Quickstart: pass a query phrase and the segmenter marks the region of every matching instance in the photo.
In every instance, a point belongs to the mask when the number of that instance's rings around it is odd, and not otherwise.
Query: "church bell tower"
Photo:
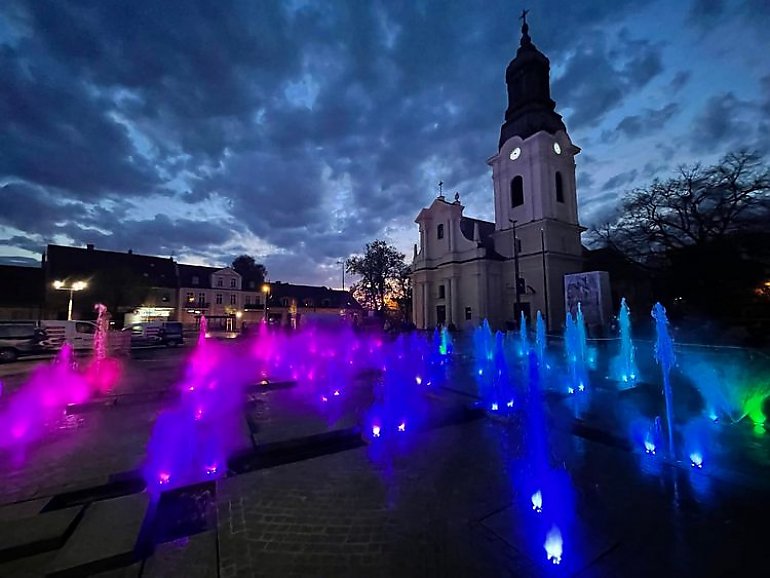
[[[517,320],[521,311],[533,321],[537,309],[547,316],[549,328],[557,328],[564,314],[563,278],[565,274],[582,271],[582,246],[579,238],[584,229],[579,225],[575,173],[575,156],[581,151],[573,143],[550,95],[550,62],[531,40],[525,10],[522,15],[521,39],[516,56],[506,68],[507,106],[498,144],[498,152],[487,161],[493,172],[495,211],[495,250],[508,260],[504,273],[507,317]]]

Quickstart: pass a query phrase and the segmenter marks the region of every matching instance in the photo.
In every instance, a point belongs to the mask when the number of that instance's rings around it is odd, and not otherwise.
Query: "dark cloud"
[[[572,56],[567,60],[565,71],[553,84],[553,90],[558,99],[566,103],[570,111],[568,125],[572,128],[595,125],[609,112],[621,105],[626,98],[645,86],[663,70],[661,53],[662,47],[645,40],[632,39],[624,28],[619,34],[617,39],[608,39],[606,35],[599,34],[579,45]]]
[[[492,195],[485,158],[494,153],[505,107],[504,67],[515,54],[519,36],[516,10],[508,0],[486,1],[483,11],[468,3],[427,0],[419,2],[233,2],[223,5],[206,0],[33,2],[18,0],[3,6],[14,34],[0,40],[0,64],[4,84],[0,96],[0,194],[5,203],[0,223],[11,231],[5,246],[29,248],[63,236],[78,244],[92,242],[104,248],[161,254],[181,254],[217,264],[227,263],[235,253],[271,249],[267,265],[288,279],[336,276],[327,266],[387,232],[408,227],[421,207],[430,202],[438,179],[462,193],[464,203],[491,211]],[[601,150],[601,132],[615,125],[619,140],[643,135],[675,123],[676,105],[655,109],[645,100],[637,108],[621,109],[664,74],[662,49],[648,29],[621,29],[643,7],[632,0],[597,0],[590,3],[544,0],[530,14],[530,33],[558,74],[552,91],[570,129],[583,129],[580,143]],[[579,187],[594,188],[591,157],[580,155]],[[690,71],[678,70],[669,87],[683,103]],[[626,118],[599,126],[609,112],[620,109]]]
[[[738,98],[731,92],[710,97],[694,122],[695,129],[692,134],[692,147],[694,151],[701,152],[712,151],[716,148],[722,151],[727,150],[734,145],[745,147],[749,145],[751,136],[754,128],[745,121],[744,115],[754,105]]]
[[[670,91],[674,94],[678,93],[682,88],[684,88],[689,81],[692,73],[686,70],[681,70],[683,71],[678,71],[671,81],[669,85]]]
[[[609,191],[618,189],[633,182],[638,175],[638,169],[632,169],[615,175],[606,181],[601,187],[601,191]]]
[[[678,103],[670,103],[659,109],[645,109],[639,114],[631,115],[627,116],[621,120],[613,131],[608,131],[603,133],[602,138],[603,142],[614,142],[622,136],[632,139],[651,134],[664,128],[668,121],[672,119],[680,110]]]

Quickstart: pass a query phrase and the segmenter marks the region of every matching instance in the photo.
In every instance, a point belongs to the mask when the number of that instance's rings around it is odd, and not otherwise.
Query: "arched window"
[[[439,239],[443,239],[444,235],[444,226],[443,224],[439,224],[437,227],[437,238]]]
[[[563,182],[561,173],[558,170],[555,174],[556,196],[557,202],[564,203],[565,201],[564,199]]]
[[[521,176],[515,176],[511,182],[511,206],[516,207],[520,206],[524,204],[523,179]]]

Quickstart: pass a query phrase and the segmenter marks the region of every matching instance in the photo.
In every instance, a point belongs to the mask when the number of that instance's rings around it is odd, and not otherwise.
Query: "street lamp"
[[[266,282],[262,287],[262,291],[264,294],[264,321],[267,326],[268,324],[268,299],[270,291],[270,286]]]
[[[509,221],[512,225],[513,250],[514,266],[515,307],[515,315],[514,322],[517,323],[521,314],[521,309],[519,285],[519,269],[518,248],[518,244],[516,236],[516,225],[517,221],[509,218]]]
[[[342,291],[345,291],[345,271],[347,260],[339,260],[335,263],[342,266]]]
[[[78,281],[70,285],[67,285],[63,282],[58,280],[54,281],[53,285],[56,290],[69,291],[68,315],[67,319],[68,321],[72,320],[73,300],[73,293],[76,291],[80,291],[86,289],[88,285],[83,281]]]

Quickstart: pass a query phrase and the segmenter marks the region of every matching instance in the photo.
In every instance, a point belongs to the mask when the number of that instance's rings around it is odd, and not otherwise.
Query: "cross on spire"
[[[531,39],[528,33],[529,28],[527,21],[527,15],[529,11],[528,9],[523,9],[521,15],[518,19],[522,20],[522,24],[521,33],[522,33],[521,44],[523,46],[531,44]]]
[[[438,186],[439,191],[439,195],[440,197],[443,196],[443,181],[439,181]]]

